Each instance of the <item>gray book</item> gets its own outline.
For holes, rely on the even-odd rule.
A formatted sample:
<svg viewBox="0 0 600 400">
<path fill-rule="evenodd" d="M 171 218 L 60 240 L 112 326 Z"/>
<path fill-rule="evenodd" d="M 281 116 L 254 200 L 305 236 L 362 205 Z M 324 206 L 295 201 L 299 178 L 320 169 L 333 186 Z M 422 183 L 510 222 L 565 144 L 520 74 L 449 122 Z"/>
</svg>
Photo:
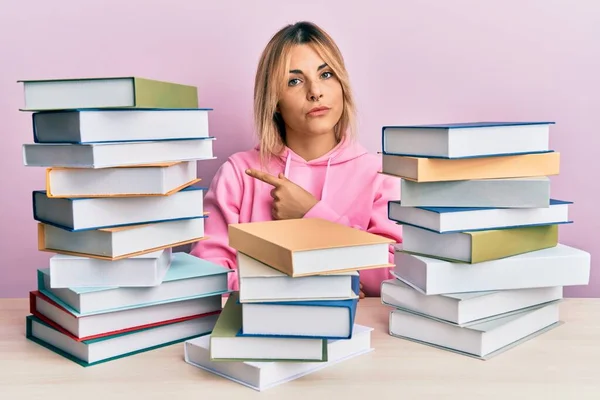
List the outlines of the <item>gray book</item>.
<svg viewBox="0 0 600 400">
<path fill-rule="evenodd" d="M 414 182 L 403 179 L 401 181 L 401 198 L 403 207 L 475 207 L 516 208 L 542 208 L 549 207 L 550 201 L 550 178 L 545 176 L 537 177 L 470 180 L 434 182 Z"/>
</svg>

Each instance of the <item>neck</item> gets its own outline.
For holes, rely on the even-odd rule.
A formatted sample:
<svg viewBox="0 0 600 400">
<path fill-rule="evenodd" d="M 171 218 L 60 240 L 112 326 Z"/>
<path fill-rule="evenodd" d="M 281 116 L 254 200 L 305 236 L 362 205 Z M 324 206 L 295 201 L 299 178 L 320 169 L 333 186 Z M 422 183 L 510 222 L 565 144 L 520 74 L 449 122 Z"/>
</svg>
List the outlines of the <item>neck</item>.
<svg viewBox="0 0 600 400">
<path fill-rule="evenodd" d="M 334 148 L 338 143 L 338 142 L 333 131 L 329 134 L 315 136 L 303 135 L 298 135 L 288 131 L 286 134 L 286 144 L 292 151 L 300 156 L 306 161 L 310 161 L 318 158 L 326 154 Z"/>
</svg>

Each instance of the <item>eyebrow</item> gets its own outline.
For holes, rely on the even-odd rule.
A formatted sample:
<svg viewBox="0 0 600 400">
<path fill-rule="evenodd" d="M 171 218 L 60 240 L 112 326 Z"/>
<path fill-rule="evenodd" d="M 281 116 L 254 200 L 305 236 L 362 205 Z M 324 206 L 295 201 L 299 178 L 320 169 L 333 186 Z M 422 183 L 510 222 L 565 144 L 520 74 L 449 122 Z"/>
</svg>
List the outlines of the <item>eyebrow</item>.
<svg viewBox="0 0 600 400">
<path fill-rule="evenodd" d="M 303 74 L 302 70 L 296 69 L 292 70 L 290 70 L 289 73 L 299 74 Z M 321 65 L 317 68 L 317 71 L 321 70 L 329 65 L 326 63 L 325 63 Z"/>
</svg>

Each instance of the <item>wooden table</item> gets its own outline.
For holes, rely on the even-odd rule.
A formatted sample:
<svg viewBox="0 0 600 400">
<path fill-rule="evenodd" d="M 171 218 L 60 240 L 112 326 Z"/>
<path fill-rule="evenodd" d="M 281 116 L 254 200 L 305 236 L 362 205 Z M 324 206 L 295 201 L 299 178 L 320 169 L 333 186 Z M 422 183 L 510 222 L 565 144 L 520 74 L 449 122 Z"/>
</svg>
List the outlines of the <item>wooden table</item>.
<svg viewBox="0 0 600 400">
<path fill-rule="evenodd" d="M 334 398 L 372 400 L 379 399 L 510 399 L 574 399 L 600 399 L 600 299 L 566 299 L 561 305 L 561 318 L 565 324 L 487 361 L 479 360 L 392 337 L 387 334 L 389 308 L 380 304 L 378 297 L 360 300 L 356 322 L 375 328 L 371 341 L 375 351 L 341 363 L 263 392 L 258 392 L 189 365 L 183 361 L 183 343 L 86 368 L 80 366 L 26 339 L 24 333 L 28 304 L 26 299 L 0 299 L 0 399 L 12 400 L 19 399 L 144 399 L 174 400 L 179 399 L 244 399 L 248 398 L 330 400 Z"/>
</svg>

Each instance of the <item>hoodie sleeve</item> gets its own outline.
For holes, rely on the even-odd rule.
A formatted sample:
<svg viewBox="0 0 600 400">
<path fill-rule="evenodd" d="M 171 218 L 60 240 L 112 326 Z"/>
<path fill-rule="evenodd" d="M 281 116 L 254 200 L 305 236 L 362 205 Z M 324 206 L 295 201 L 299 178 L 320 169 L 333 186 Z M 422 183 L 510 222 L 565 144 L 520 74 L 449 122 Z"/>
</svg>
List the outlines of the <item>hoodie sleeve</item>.
<svg viewBox="0 0 600 400">
<path fill-rule="evenodd" d="M 205 234 L 208 238 L 195 243 L 190 254 L 222 266 L 235 270 L 237 265 L 236 252 L 228 244 L 228 224 L 239 223 L 239 214 L 242 191 L 242 183 L 234 165 L 229 159 L 218 169 L 204 198 L 204 211 L 209 213 L 205 223 Z M 229 274 L 228 283 L 230 290 L 238 290 L 238 280 L 237 271 Z"/>
<path fill-rule="evenodd" d="M 392 200 L 397 200 L 400 192 L 399 180 L 392 177 L 379 175 L 378 178 L 378 186 L 374 193 L 373 205 L 370 214 L 371 216 L 366 231 L 375 234 L 391 239 L 398 243 L 402 243 L 402 231 L 401 226 L 388 218 L 388 202 Z M 381 283 L 382 281 L 394 277 L 389 273 L 391 268 L 377 268 L 379 269 L 365 270 L 360 271 L 361 281 L 363 285 L 363 292 L 368 296 L 379 296 Z M 351 223 L 347 216 L 339 214 L 324 201 L 319 201 L 316 205 L 305 214 L 304 218 L 321 218 L 355 228 L 365 230 L 363 227 Z M 389 263 L 394 264 L 394 245 L 390 243 L 389 250 Z"/>
</svg>

